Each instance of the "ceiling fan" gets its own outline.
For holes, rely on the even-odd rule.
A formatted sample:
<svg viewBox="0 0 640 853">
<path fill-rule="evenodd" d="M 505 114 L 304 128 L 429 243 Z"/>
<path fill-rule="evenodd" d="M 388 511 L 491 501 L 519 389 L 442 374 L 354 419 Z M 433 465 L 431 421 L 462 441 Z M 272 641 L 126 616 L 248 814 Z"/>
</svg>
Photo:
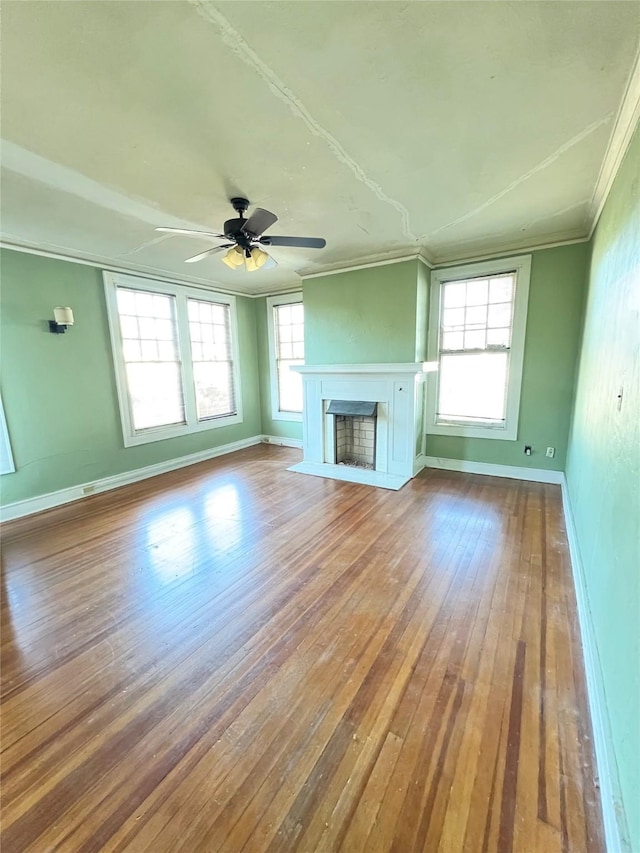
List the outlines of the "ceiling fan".
<svg viewBox="0 0 640 853">
<path fill-rule="evenodd" d="M 227 220 L 224 224 L 223 234 L 168 227 L 158 227 L 155 231 L 206 238 L 221 239 L 230 241 L 186 259 L 186 263 L 194 263 L 227 249 L 222 261 L 233 270 L 243 266 L 250 272 L 263 268 L 268 269 L 276 266 L 276 262 L 259 246 L 275 246 L 309 248 L 324 248 L 327 240 L 320 238 L 281 236 L 264 237 L 263 233 L 278 220 L 278 216 L 267 210 L 257 207 L 247 220 L 244 215 L 249 206 L 249 200 L 239 197 L 229 199 L 239 217 Z"/>
</svg>

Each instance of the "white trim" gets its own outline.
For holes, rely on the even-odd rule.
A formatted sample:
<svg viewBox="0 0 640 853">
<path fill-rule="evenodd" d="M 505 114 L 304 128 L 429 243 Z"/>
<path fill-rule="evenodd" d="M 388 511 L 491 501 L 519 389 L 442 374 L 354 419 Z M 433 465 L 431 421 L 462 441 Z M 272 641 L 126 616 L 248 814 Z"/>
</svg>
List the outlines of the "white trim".
<svg viewBox="0 0 640 853">
<path fill-rule="evenodd" d="M 610 723 L 603 683 L 602 673 L 589 603 L 584 570 L 566 478 L 563 473 L 561 484 L 564 515 L 576 600 L 583 654 L 587 692 L 592 728 L 604 829 L 606 850 L 610 853 L 631 853 L 626 827 L 624 808 L 619 787 L 617 767 L 610 730 Z"/>
<path fill-rule="evenodd" d="M 287 468 L 288 471 L 337 480 L 383 488 L 398 491 L 412 478 L 405 476 L 369 469 L 340 465 L 304 461 Z"/>
<path fill-rule="evenodd" d="M 14 473 L 16 469 L 5 416 L 2 400 L 0 396 L 0 445 L 1 449 L 0 456 L 0 475 Z"/>
<path fill-rule="evenodd" d="M 438 371 L 438 362 L 413 362 L 411 363 L 374 363 L 352 364 L 306 365 L 295 367 L 294 370 L 304 375 L 315 374 L 369 374 L 373 373 L 380 374 L 398 374 L 403 373 L 418 374 Z"/>
<path fill-rule="evenodd" d="M 124 472 L 94 481 L 80 484 L 32 498 L 7 504 L 0 508 L 0 520 L 3 522 L 23 517 L 103 492 L 198 463 L 259 444 L 263 441 L 263 435 L 256 435 L 251 437 L 140 468 Z"/>
<path fill-rule="evenodd" d="M 451 459 L 439 457 L 423 456 L 425 467 L 460 472 L 500 477 L 520 480 L 561 485 L 564 477 L 563 472 L 551 470 L 487 463 Z"/>
<path fill-rule="evenodd" d="M 178 273 L 169 273 L 165 270 L 136 265 L 126 266 L 120 265 L 107 258 L 91 260 L 87 257 L 72 255 L 48 249 L 42 244 L 37 243 L 29 244 L 15 243 L 5 238 L 0 238 L 0 248 L 17 252 L 90 267 L 105 271 L 140 277 L 171 284 L 178 284 L 201 288 L 205 290 L 213 290 L 217 293 L 225 293 L 231 295 L 240 295 L 252 298 L 260 298 L 266 294 L 262 293 L 247 292 L 241 289 L 234 290 L 223 284 L 207 279 L 200 279 L 196 277 L 184 276 Z M 300 284 L 295 285 L 298 289 Z"/>
<path fill-rule="evenodd" d="M 591 239 L 603 208 L 634 132 L 640 121 L 640 50 L 632 68 L 608 145 L 595 186 L 590 206 L 591 218 L 591 225 L 588 237 Z"/>
<path fill-rule="evenodd" d="M 293 293 L 270 296 L 266 299 L 269 368 L 269 379 L 271 414 L 271 419 L 290 422 L 302 422 L 302 411 L 298 412 L 283 411 L 279 409 L 279 389 L 276 358 L 275 316 L 274 307 L 289 304 L 303 304 L 303 294 L 301 290 Z"/>
<path fill-rule="evenodd" d="M 591 235 L 585 234 L 581 236 L 558 237 L 558 239 L 543 243 L 531 243 L 515 241 L 503 244 L 495 250 L 487 251 L 480 254 L 454 255 L 448 256 L 444 254 L 440 256 L 433 266 L 437 270 L 442 267 L 460 264 L 480 262 L 497 258 L 505 259 L 511 255 L 539 251 L 547 249 L 589 242 Z"/>
<path fill-rule="evenodd" d="M 435 262 L 431 256 L 428 252 L 426 248 L 423 247 L 420 251 L 418 255 L 418 261 L 424 265 L 430 270 L 434 268 Z"/>
<path fill-rule="evenodd" d="M 530 254 L 501 259 L 455 267 L 448 267 L 433 271 L 431 275 L 431 283 L 428 343 L 428 357 L 433 362 L 439 362 L 440 311 L 442 283 L 485 275 L 493 275 L 514 270 L 516 274 L 511 341 L 511 347 L 509 351 L 505 422 L 503 427 L 437 423 L 436 416 L 439 380 L 428 385 L 427 392 L 425 430 L 427 434 L 513 441 L 517 440 L 526 332 L 531 262 Z"/>
<path fill-rule="evenodd" d="M 369 260 L 365 258 L 356 259 L 352 262 L 342 263 L 339 265 L 329 267 L 321 271 L 310 273 L 299 273 L 303 282 L 307 280 L 348 272 L 401 263 L 419 259 L 429 266 L 429 262 L 425 258 L 422 252 L 405 253 L 388 257 L 374 257 Z"/>
<path fill-rule="evenodd" d="M 421 452 L 415 457 L 413 465 L 413 477 L 417 476 L 425 467 L 428 467 L 428 458 L 425 454 Z"/>
<path fill-rule="evenodd" d="M 303 444 L 302 439 L 296 439 L 271 435 L 263 435 L 262 438 L 263 443 L 272 445 L 302 449 Z"/>
<path fill-rule="evenodd" d="M 103 276 L 113 362 L 115 374 L 124 447 L 160 441 L 179 436 L 243 423 L 241 376 L 240 372 L 236 300 L 235 295 L 221 294 L 179 284 L 171 284 L 105 271 Z M 117 287 L 123 287 L 170 295 L 176 299 L 176 324 L 180 355 L 181 374 L 185 411 L 185 423 L 136 432 L 133 425 L 125 366 L 123 358 L 117 302 Z M 190 354 L 190 341 L 186 302 L 189 298 L 219 302 L 229 306 L 230 329 L 236 414 L 203 421 L 197 421 Z"/>
</svg>

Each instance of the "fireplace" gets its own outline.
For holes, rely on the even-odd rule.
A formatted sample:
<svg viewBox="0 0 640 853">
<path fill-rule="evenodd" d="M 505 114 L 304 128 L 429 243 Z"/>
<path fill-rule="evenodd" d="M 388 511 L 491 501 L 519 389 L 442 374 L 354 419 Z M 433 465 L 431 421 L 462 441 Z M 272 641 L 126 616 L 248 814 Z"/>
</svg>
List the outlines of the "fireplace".
<svg viewBox="0 0 640 853">
<path fill-rule="evenodd" d="M 412 363 L 408 364 L 308 365 L 291 368 L 303 377 L 303 462 L 291 467 L 292 471 L 398 490 L 424 467 L 424 415 L 425 383 L 428 373 L 437 369 L 437 363 Z M 355 431 L 360 439 L 365 435 L 373 435 L 373 446 L 367 454 L 369 441 L 352 440 L 359 452 L 350 451 L 349 456 L 363 458 L 347 460 L 358 464 L 348 464 L 340 458 L 344 436 Z M 338 417 L 352 420 L 356 417 L 371 419 L 356 428 L 354 422 L 339 429 Z"/>
<path fill-rule="evenodd" d="M 339 465 L 364 468 L 371 470 L 375 470 L 376 427 L 377 417 L 377 403 L 368 401 L 354 401 L 332 400 L 327 410 L 327 414 L 334 416 L 334 462 Z"/>
</svg>

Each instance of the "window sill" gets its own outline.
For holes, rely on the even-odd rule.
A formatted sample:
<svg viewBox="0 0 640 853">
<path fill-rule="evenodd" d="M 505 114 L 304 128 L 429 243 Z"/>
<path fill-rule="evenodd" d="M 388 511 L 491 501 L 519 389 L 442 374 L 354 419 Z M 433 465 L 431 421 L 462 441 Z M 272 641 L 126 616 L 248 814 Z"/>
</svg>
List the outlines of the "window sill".
<svg viewBox="0 0 640 853">
<path fill-rule="evenodd" d="M 206 421 L 196 423 L 195 425 L 184 424 L 168 427 L 164 427 L 130 435 L 124 435 L 124 447 L 137 446 L 200 432 L 237 424 L 244 422 L 242 416 L 239 412 L 238 414 Z"/>
<path fill-rule="evenodd" d="M 517 426 L 500 428 L 487 426 L 467 426 L 460 424 L 455 424 L 447 425 L 441 424 L 435 425 L 434 424 L 426 426 L 426 433 L 436 435 L 444 436 L 488 439 L 508 441 L 517 441 Z"/>
<path fill-rule="evenodd" d="M 303 417 L 301 412 L 289 412 L 277 411 L 272 413 L 271 418 L 275 421 L 302 422 Z"/>
</svg>

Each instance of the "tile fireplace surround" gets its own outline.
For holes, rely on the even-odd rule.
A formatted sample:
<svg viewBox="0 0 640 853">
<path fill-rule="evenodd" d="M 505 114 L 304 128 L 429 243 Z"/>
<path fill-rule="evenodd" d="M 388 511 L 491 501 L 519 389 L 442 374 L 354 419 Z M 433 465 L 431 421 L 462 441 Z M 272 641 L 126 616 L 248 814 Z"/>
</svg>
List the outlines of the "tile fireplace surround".
<svg viewBox="0 0 640 853">
<path fill-rule="evenodd" d="M 291 368 L 303 376 L 303 461 L 291 467 L 291 471 L 398 490 L 424 467 L 423 459 L 424 411 L 425 390 L 428 374 L 437 370 L 437 362 L 413 363 L 307 365 Z M 335 464 L 335 443 L 334 418 L 327 410 L 332 399 L 340 400 L 378 402 L 375 470 Z"/>
</svg>

